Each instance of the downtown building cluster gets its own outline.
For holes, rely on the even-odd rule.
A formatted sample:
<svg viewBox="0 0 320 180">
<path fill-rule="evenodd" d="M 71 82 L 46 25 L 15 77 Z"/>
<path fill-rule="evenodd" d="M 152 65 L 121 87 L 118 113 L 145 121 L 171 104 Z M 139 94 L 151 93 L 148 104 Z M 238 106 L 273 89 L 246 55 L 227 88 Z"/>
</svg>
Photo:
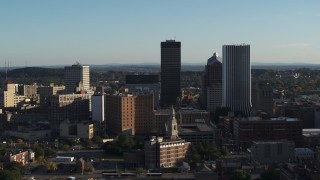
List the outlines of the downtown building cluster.
<svg viewBox="0 0 320 180">
<path fill-rule="evenodd" d="M 314 145 L 314 133 L 303 135 L 303 127 L 311 128 L 307 112 L 313 110 L 310 114 L 317 115 L 315 106 L 308 108 L 297 108 L 301 113 L 299 118 L 280 117 L 284 111 L 295 113 L 296 106 L 290 106 L 286 104 L 276 106 L 273 97 L 273 90 L 270 85 L 251 80 L 250 45 L 245 44 L 235 45 L 223 45 L 222 50 L 222 59 L 216 52 L 208 60 L 203 73 L 201 94 L 199 100 L 202 108 L 182 107 L 181 70 L 181 43 L 174 40 L 161 41 L 161 69 L 160 76 L 156 74 L 126 74 L 124 86 L 116 90 L 108 91 L 103 85 L 94 87 L 90 85 L 90 67 L 78 63 L 64 68 L 64 85 L 54 85 L 44 86 L 35 84 L 31 85 L 19 85 L 9 81 L 1 95 L 0 101 L 2 110 L 0 118 L 8 123 L 22 124 L 27 121 L 36 122 L 37 128 L 22 127 L 23 131 L 16 131 L 10 126 L 5 133 L 10 136 L 36 141 L 46 137 L 73 139 L 78 138 L 91 140 L 95 136 L 106 134 L 115 137 L 124 134 L 140 137 L 145 140 L 142 156 L 141 151 L 124 153 L 124 159 L 129 164 L 135 164 L 139 162 L 149 169 L 174 167 L 190 158 L 190 145 L 208 141 L 220 144 L 235 152 L 250 150 L 252 161 L 258 160 L 262 163 L 278 162 L 285 163 L 294 157 L 295 147 L 300 148 L 305 145 L 304 138 L 309 143 Z M 229 171 L 227 165 L 230 159 L 220 159 L 217 163 L 221 171 L 220 177 L 224 176 L 223 172 Z M 6 124 L 2 124 L 2 128 L 6 130 Z M 23 109 L 26 113 L 20 113 Z M 272 152 L 278 152 L 274 156 Z M 295 150 L 300 152 L 301 148 Z M 218 120 L 213 119 L 218 116 Z"/>
</svg>

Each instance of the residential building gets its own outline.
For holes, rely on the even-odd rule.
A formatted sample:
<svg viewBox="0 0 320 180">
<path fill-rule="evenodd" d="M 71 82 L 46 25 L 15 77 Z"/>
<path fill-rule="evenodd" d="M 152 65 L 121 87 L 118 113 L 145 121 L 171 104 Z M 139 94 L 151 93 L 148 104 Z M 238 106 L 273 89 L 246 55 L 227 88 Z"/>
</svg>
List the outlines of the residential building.
<svg viewBox="0 0 320 180">
<path fill-rule="evenodd" d="M 177 101 L 180 97 L 181 91 L 180 83 L 181 61 L 181 42 L 177 42 L 174 40 L 168 40 L 164 42 L 161 42 L 161 92 L 160 101 L 161 99 L 160 105 L 166 107 L 170 107 L 171 105 L 175 105 Z"/>
<path fill-rule="evenodd" d="M 111 95 L 106 95 L 106 108 L 105 112 L 106 118 L 105 117 L 106 123 L 106 130 L 111 133 L 116 134 L 126 133 L 134 135 L 135 133 L 135 99 L 136 97 L 131 94 L 125 93 L 119 93 L 121 94 Z"/>
<path fill-rule="evenodd" d="M 224 45 L 223 48 L 223 81 L 222 106 L 231 108 L 231 110 L 242 115 L 246 116 L 250 115 L 251 109 L 251 75 L 250 52 L 250 45 L 242 44 L 244 45 Z"/>
<path fill-rule="evenodd" d="M 135 93 L 134 95 L 136 96 L 135 101 L 135 127 L 135 133 L 138 134 L 143 135 L 147 135 L 152 133 L 152 129 L 154 125 L 154 95 L 155 94 L 146 92 L 146 93 L 140 92 L 142 93 Z"/>
<path fill-rule="evenodd" d="M 0 159 L 4 164 L 7 164 L 11 162 L 17 162 L 22 164 L 23 166 L 28 164 L 34 160 L 35 158 L 35 153 L 33 151 L 29 150 L 30 151 L 24 151 L 10 152 L 10 153 L 3 156 Z"/>
<path fill-rule="evenodd" d="M 18 92 L 18 84 L 14 84 L 10 82 L 7 82 L 6 87 L 5 85 L 4 91 L 0 93 L 0 107 L 6 107 L 4 108 L 11 107 L 17 107 L 19 103 L 25 101 L 26 97 L 24 96 L 19 95 L 17 92 Z"/>
</svg>

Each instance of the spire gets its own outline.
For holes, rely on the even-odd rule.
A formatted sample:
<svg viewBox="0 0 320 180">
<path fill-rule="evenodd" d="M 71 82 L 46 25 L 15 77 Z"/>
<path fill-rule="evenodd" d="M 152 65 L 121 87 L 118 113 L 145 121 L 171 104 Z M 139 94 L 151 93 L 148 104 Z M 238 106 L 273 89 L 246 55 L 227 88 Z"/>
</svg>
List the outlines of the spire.
<svg viewBox="0 0 320 180">
<path fill-rule="evenodd" d="M 171 118 L 175 118 L 175 111 L 173 106 L 171 106 L 171 111 L 170 116 Z"/>
<path fill-rule="evenodd" d="M 166 126 L 166 132 L 168 137 L 173 138 L 177 138 L 178 136 L 178 128 L 177 121 L 175 117 L 175 110 L 173 106 L 172 106 L 170 110 L 170 117 L 167 121 Z"/>
</svg>

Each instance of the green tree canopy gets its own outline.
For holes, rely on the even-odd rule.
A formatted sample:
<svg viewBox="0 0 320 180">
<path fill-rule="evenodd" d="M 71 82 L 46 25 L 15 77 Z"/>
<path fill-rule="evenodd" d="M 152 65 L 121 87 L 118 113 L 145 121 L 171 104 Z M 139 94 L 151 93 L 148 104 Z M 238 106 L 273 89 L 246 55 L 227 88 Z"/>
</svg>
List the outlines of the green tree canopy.
<svg viewBox="0 0 320 180">
<path fill-rule="evenodd" d="M 232 175 L 231 180 L 250 180 L 251 177 L 250 174 L 249 174 L 243 170 L 241 169 L 237 169 L 233 171 Z"/>
</svg>

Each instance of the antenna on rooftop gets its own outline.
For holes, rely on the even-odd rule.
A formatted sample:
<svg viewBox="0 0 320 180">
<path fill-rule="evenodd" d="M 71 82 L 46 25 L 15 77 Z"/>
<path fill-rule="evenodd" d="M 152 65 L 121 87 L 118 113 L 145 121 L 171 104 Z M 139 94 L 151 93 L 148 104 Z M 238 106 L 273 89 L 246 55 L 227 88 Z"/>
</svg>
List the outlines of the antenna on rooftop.
<svg viewBox="0 0 320 180">
<path fill-rule="evenodd" d="M 6 59 L 5 64 L 5 73 L 6 77 L 5 79 L 7 82 L 7 73 L 8 67 L 7 69 L 8 63 Z"/>
<path fill-rule="evenodd" d="M 79 58 L 79 57 L 74 58 L 76 59 L 76 63 L 74 64 L 79 65 L 80 65 Z"/>
</svg>

